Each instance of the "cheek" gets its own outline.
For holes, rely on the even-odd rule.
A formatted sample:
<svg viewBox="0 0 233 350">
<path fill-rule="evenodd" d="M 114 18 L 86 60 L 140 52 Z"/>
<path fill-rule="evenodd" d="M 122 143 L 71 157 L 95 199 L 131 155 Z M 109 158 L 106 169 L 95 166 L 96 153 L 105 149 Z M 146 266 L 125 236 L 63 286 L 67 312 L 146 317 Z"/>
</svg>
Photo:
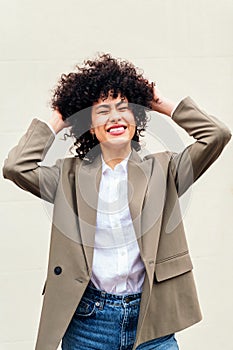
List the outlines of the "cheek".
<svg viewBox="0 0 233 350">
<path fill-rule="evenodd" d="M 95 125 L 94 129 L 95 135 L 99 142 L 100 142 L 104 141 L 106 137 L 105 132 L 105 130 L 103 126 L 101 126 Z"/>
<path fill-rule="evenodd" d="M 131 125 L 130 130 L 130 138 L 132 139 L 135 133 L 136 128 L 135 125 Z"/>
<path fill-rule="evenodd" d="M 98 119 L 92 119 L 92 125 L 94 129 L 99 129 L 100 131 L 100 129 L 105 127 L 106 122 L 106 118 L 102 117 L 98 117 Z"/>
<path fill-rule="evenodd" d="M 98 124 L 94 126 L 95 133 L 101 133 L 105 132 L 105 128 L 104 125 Z"/>
<path fill-rule="evenodd" d="M 136 122 L 133 115 L 132 115 L 129 122 L 130 124 L 130 129 L 134 130 L 135 133 L 136 126 Z"/>
</svg>

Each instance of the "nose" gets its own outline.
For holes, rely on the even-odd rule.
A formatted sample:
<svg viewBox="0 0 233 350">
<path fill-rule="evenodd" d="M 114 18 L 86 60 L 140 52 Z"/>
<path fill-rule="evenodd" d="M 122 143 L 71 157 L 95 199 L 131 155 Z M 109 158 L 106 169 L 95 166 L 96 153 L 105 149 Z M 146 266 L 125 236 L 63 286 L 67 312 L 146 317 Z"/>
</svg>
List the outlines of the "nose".
<svg viewBox="0 0 233 350">
<path fill-rule="evenodd" d="M 113 123 L 121 120 L 121 117 L 119 113 L 117 112 L 119 111 L 113 110 L 110 115 L 109 120 L 109 121 Z"/>
</svg>

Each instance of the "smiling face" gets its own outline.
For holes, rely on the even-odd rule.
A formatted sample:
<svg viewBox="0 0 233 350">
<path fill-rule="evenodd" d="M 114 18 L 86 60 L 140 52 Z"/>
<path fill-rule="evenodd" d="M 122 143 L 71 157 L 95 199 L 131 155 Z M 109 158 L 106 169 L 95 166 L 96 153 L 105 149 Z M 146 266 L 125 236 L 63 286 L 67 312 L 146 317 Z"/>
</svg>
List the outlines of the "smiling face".
<svg viewBox="0 0 233 350">
<path fill-rule="evenodd" d="M 131 148 L 131 140 L 135 133 L 136 126 L 134 116 L 131 110 L 130 110 L 127 98 L 122 98 L 119 93 L 118 98 L 113 98 L 110 94 L 106 100 L 99 99 L 98 102 L 95 102 L 92 107 L 92 127 L 90 131 L 95 134 L 100 144 L 103 151 L 103 148 L 124 148 L 126 152 L 130 152 Z"/>
</svg>

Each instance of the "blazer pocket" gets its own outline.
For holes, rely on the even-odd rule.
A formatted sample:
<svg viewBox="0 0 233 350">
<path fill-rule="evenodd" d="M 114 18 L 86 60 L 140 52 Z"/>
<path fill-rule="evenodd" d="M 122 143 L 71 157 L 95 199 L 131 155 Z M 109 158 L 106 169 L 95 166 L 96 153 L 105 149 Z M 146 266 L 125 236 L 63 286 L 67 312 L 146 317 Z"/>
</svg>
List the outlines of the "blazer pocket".
<svg viewBox="0 0 233 350">
<path fill-rule="evenodd" d="M 178 276 L 190 271 L 193 269 L 193 265 L 190 256 L 188 252 L 186 252 L 176 256 L 165 259 L 162 261 L 157 262 L 155 268 L 155 279 L 158 283 L 159 282 Z"/>
</svg>

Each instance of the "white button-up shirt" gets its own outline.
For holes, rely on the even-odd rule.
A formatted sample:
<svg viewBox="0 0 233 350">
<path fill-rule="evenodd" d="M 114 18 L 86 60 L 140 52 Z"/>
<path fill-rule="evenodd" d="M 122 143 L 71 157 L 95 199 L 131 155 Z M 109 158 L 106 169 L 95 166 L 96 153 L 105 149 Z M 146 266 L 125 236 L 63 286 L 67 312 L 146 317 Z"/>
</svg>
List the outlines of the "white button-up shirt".
<svg viewBox="0 0 233 350">
<path fill-rule="evenodd" d="M 141 291 L 145 273 L 145 268 L 140 256 L 140 253 L 132 221 L 128 205 L 127 180 L 128 182 L 127 167 L 128 157 L 118 164 L 112 169 L 106 164 L 102 157 L 102 175 L 100 185 L 97 212 L 97 220 L 93 261 L 92 272 L 92 281 L 97 288 L 107 292 L 117 294 L 136 293 Z"/>
</svg>

